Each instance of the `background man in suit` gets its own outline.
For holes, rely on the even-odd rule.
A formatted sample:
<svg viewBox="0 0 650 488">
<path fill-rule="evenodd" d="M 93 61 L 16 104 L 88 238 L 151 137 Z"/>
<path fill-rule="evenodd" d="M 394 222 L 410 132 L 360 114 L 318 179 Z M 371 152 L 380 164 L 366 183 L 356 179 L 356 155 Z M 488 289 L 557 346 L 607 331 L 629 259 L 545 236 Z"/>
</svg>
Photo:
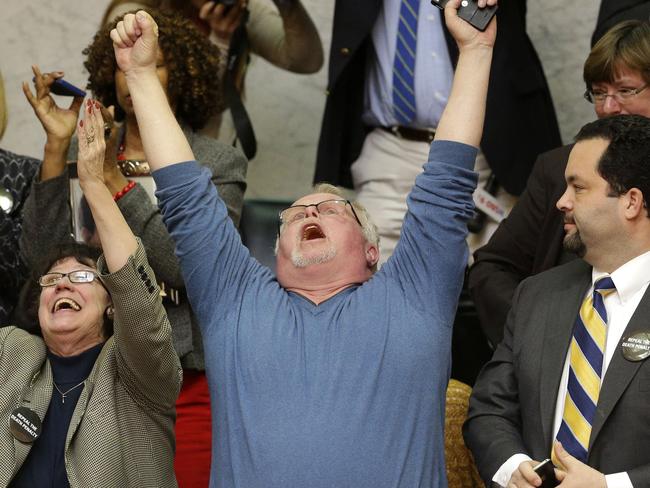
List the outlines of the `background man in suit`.
<svg viewBox="0 0 650 488">
<path fill-rule="evenodd" d="M 540 155 L 531 174 L 527 187 L 507 218 L 501 223 L 487 244 L 476 251 L 474 263 L 469 273 L 468 285 L 478 312 L 482 329 L 494 347 L 502 340 L 505 321 L 515 289 L 524 278 L 575 258 L 575 254 L 563 252 L 562 245 L 564 234 L 562 216 L 554 205 L 565 190 L 564 171 L 572 145 L 567 145 Z M 599 118 L 620 114 L 637 114 L 650 117 L 650 90 L 646 89 L 650 81 L 650 72 L 646 69 L 650 63 L 650 22 L 628 21 L 612 29 L 594 46 L 585 63 L 583 76 L 586 84 L 586 98 L 593 103 L 596 114 Z"/>
<path fill-rule="evenodd" d="M 556 464 L 564 467 L 558 477 L 574 487 L 650 487 L 650 423 L 646 420 L 650 398 L 650 361 L 625 357 L 625 344 L 630 336 L 649 331 L 650 296 L 646 292 L 650 279 L 650 221 L 646 199 L 650 192 L 650 119 L 635 114 L 600 119 L 585 126 L 577 136 L 565 173 L 567 189 L 556 205 L 564 213 L 565 247 L 583 257 L 525 280 L 516 291 L 503 340 L 480 375 L 474 389 L 464 433 L 483 479 L 504 486 L 533 487 L 541 481 L 531 469 L 537 461 L 551 456 L 552 446 Z"/>
<path fill-rule="evenodd" d="M 593 34 L 591 42 L 593 46 L 607 31 L 618 23 L 628 19 L 648 20 L 650 17 L 650 1 L 646 0 L 602 0 L 599 11 L 595 30 Z"/>
<path fill-rule="evenodd" d="M 329 68 L 328 95 L 318 149 L 315 182 L 325 181 L 356 189 L 358 199 L 370 212 L 379 227 L 383 260 L 389 257 L 398 238 L 406 208 L 406 196 L 428 153 L 429 145 L 447 100 L 458 52 L 441 19 L 439 12 L 428 0 L 340 0 L 336 2 Z M 506 1 L 498 10 L 499 32 L 495 48 L 489 87 L 485 127 L 481 143 L 482 156 L 478 158 L 477 169 L 483 169 L 485 178 L 493 171 L 510 207 L 513 199 L 507 195 L 519 195 L 523 189 L 536 155 L 561 144 L 552 102 L 540 62 L 525 31 L 526 1 Z M 412 71 L 415 110 L 404 115 L 400 102 L 395 102 L 395 87 L 402 89 L 400 82 L 394 83 L 395 70 Z M 406 17 L 413 32 L 403 35 L 399 19 Z M 406 69 L 396 61 L 396 51 L 413 65 Z"/>
</svg>

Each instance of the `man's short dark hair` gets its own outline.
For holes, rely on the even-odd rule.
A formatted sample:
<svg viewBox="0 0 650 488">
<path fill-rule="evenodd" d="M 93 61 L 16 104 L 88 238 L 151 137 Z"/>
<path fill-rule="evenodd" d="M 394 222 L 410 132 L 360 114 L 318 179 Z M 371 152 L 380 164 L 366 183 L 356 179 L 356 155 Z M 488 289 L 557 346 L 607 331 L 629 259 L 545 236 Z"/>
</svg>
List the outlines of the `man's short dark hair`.
<svg viewBox="0 0 650 488">
<path fill-rule="evenodd" d="M 612 196 L 623 195 L 633 188 L 637 188 L 643 193 L 644 205 L 648 209 L 647 199 L 650 194 L 650 119 L 639 115 L 618 115 L 597 120 L 586 125 L 580 130 L 576 137 L 576 142 L 592 139 L 604 139 L 610 142 L 598 164 L 598 173 L 608 182 Z"/>
</svg>

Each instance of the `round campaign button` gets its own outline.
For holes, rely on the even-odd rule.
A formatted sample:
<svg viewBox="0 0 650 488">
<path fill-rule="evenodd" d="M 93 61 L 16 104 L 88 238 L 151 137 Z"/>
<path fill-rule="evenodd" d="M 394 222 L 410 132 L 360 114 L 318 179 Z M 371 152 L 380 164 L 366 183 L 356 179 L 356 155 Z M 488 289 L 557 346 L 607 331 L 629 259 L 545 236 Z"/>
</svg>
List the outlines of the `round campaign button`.
<svg viewBox="0 0 650 488">
<path fill-rule="evenodd" d="M 621 344 L 623 356 L 630 361 L 640 361 L 650 357 L 650 332 L 640 332 L 624 338 L 622 344 Z"/>
<path fill-rule="evenodd" d="M 9 426 L 11 434 L 19 441 L 25 443 L 32 443 L 40 436 L 42 429 L 42 424 L 40 419 L 36 413 L 27 407 L 19 407 L 12 412 L 9 419 Z"/>
<path fill-rule="evenodd" d="M 9 214 L 13 208 L 14 200 L 12 194 L 6 188 L 0 187 L 0 208 L 7 214 Z"/>
</svg>

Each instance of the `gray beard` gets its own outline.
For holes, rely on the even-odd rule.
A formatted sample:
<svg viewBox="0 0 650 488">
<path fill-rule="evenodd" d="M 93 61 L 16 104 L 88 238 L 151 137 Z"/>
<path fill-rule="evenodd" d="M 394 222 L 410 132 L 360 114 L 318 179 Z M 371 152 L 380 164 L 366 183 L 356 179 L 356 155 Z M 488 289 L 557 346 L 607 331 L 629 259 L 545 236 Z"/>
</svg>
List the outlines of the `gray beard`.
<svg viewBox="0 0 650 488">
<path fill-rule="evenodd" d="M 294 266 L 298 268 L 304 268 L 308 266 L 318 264 L 322 264 L 331 261 L 335 257 L 337 253 L 336 249 L 332 245 L 319 254 L 306 258 L 299 249 L 294 249 L 291 254 L 291 261 Z"/>
<path fill-rule="evenodd" d="M 566 235 L 563 241 L 563 248 L 567 251 L 575 254 L 582 259 L 586 253 L 586 246 L 582 240 L 578 230 L 577 230 L 572 234 Z"/>
</svg>

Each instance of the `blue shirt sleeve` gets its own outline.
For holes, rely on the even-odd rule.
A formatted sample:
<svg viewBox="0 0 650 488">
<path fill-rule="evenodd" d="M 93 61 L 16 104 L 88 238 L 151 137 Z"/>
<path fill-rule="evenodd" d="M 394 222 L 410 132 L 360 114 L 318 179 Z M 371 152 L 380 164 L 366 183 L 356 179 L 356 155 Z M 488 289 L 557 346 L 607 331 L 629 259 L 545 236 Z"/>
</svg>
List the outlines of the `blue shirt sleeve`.
<svg viewBox="0 0 650 488">
<path fill-rule="evenodd" d="M 190 302 L 202 328 L 214 322 L 214 311 L 224 307 L 215 307 L 215 302 L 226 303 L 241 295 L 241 287 L 245 286 L 245 277 L 251 272 L 262 272 L 262 266 L 253 259 L 241 241 L 239 234 L 228 216 L 227 209 L 210 179 L 210 172 L 194 161 L 175 164 L 153 172 L 157 189 L 156 193 L 164 222 L 174 240 Z"/>
<path fill-rule="evenodd" d="M 451 141 L 434 141 L 431 146 L 428 162 L 424 166 L 424 172 L 417 177 L 413 188 L 407 200 L 408 211 L 405 217 L 400 239 L 395 252 L 380 271 L 400 282 L 402 287 L 412 298 L 412 302 L 418 309 L 428 311 L 451 325 L 467 262 L 468 254 L 466 242 L 467 222 L 473 215 L 474 205 L 472 195 L 477 183 L 477 176 L 472 170 L 477 152 L 475 147 Z"/>
</svg>

